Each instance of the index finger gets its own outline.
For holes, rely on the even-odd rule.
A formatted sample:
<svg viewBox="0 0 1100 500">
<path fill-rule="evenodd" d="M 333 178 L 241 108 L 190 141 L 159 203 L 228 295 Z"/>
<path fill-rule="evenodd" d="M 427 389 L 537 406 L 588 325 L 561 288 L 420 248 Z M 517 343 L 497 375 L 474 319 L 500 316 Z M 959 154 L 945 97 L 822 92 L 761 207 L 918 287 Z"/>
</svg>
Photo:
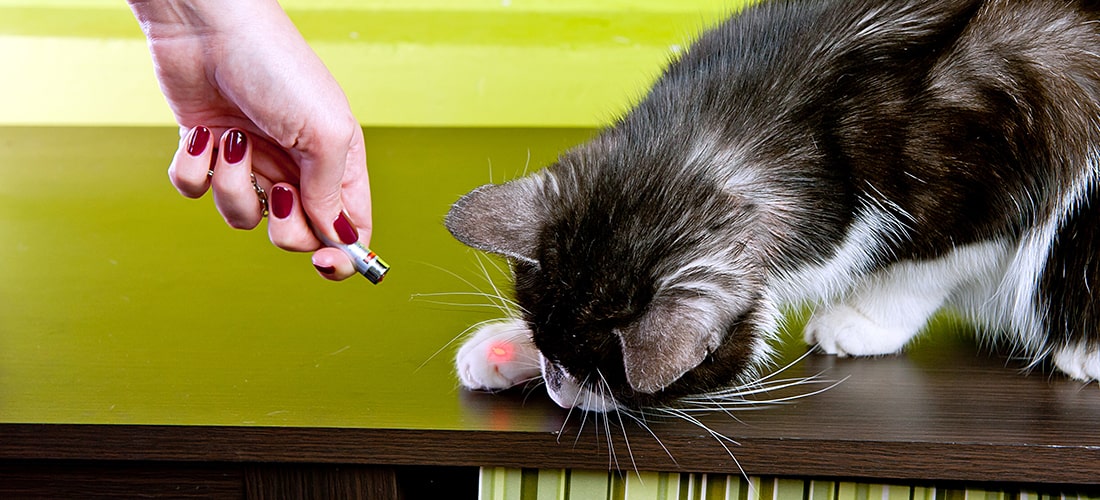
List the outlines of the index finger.
<svg viewBox="0 0 1100 500">
<path fill-rule="evenodd" d="M 213 135 L 207 127 L 200 125 L 190 129 L 181 128 L 181 138 L 178 148 L 169 167 L 168 173 L 170 181 L 181 195 L 191 198 L 199 198 L 210 188 L 210 175 L 214 156 Z"/>
</svg>

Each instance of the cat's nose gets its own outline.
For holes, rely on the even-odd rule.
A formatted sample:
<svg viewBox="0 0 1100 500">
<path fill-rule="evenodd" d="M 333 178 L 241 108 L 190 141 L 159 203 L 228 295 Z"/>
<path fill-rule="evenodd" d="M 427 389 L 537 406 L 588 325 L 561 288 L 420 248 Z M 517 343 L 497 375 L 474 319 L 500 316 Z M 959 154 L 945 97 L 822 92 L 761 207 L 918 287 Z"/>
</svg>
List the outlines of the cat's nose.
<svg viewBox="0 0 1100 500">
<path fill-rule="evenodd" d="M 544 358 L 543 363 L 543 379 L 549 395 L 553 401 L 563 408 L 569 409 L 575 407 L 579 398 L 579 385 L 572 381 L 572 377 L 562 368 L 548 359 Z"/>
<path fill-rule="evenodd" d="M 607 391 L 596 392 L 590 389 L 571 375 L 563 368 L 546 359 L 543 365 L 543 377 L 547 391 L 552 400 L 561 407 L 567 409 L 578 408 L 582 410 L 604 413 L 618 409 L 619 405 Z"/>
</svg>

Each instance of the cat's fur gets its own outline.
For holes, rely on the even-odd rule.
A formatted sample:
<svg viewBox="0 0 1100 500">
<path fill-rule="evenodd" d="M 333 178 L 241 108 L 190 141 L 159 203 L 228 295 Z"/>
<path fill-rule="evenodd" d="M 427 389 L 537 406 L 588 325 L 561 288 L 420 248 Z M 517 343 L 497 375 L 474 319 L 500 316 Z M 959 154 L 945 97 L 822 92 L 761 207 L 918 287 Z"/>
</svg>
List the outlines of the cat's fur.
<svg viewBox="0 0 1100 500">
<path fill-rule="evenodd" d="M 1060 0 L 779 0 L 752 7 L 705 34 L 664 73 L 648 95 L 627 116 L 538 173 L 501 185 L 482 186 L 453 205 L 446 226 L 465 244 L 512 258 L 520 317 L 493 328 L 537 345 L 548 390 L 559 404 L 596 410 L 666 404 L 683 395 L 708 392 L 747 379 L 767 356 L 769 336 L 778 328 L 778 304 L 809 301 L 817 304 L 805 337 L 833 355 L 873 355 L 897 352 L 945 305 L 952 306 L 1035 359 L 1051 356 L 1059 369 L 1080 380 L 1100 379 L 1100 303 L 1092 295 L 1100 281 L 1100 75 L 1100 2 Z M 469 351 L 457 361 L 468 387 L 499 388 L 477 376 L 497 369 Z M 485 330 L 475 335 L 474 344 L 494 335 Z"/>
</svg>

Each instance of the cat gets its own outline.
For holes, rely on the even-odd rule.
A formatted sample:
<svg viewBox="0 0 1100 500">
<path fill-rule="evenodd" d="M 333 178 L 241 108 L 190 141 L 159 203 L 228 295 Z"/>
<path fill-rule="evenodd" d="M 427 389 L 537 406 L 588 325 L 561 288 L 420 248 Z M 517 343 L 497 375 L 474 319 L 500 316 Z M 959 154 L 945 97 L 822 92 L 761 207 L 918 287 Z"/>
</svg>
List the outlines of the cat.
<svg viewBox="0 0 1100 500">
<path fill-rule="evenodd" d="M 814 304 L 803 336 L 825 353 L 842 356 L 884 355 L 900 351 L 938 310 L 948 306 L 972 319 L 991 340 L 1009 344 L 1036 361 L 1048 359 L 1070 378 L 1100 380 L 1100 306 L 1091 289 L 1100 282 L 1100 2 L 1063 0 L 776 0 L 753 5 L 701 35 L 661 76 L 633 110 L 541 171 L 503 184 L 478 187 L 455 203 L 444 221 L 451 234 L 468 246 L 507 257 L 513 268 L 516 315 L 478 329 L 459 351 L 456 362 L 463 386 L 494 391 L 541 376 L 552 399 L 561 406 L 597 412 L 674 405 L 678 399 L 752 381 L 767 365 L 784 304 Z"/>
</svg>

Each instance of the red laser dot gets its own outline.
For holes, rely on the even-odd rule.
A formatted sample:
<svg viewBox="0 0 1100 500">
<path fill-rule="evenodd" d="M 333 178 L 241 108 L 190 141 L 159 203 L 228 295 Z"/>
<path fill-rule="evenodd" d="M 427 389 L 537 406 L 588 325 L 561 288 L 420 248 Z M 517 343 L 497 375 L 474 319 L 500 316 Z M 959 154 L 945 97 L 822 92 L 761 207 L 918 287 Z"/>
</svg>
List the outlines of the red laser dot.
<svg viewBox="0 0 1100 500">
<path fill-rule="evenodd" d="M 489 359 L 494 362 L 502 362 L 511 361 L 513 354 L 513 347 L 511 344 L 503 342 L 498 342 L 491 346 L 489 350 Z"/>
</svg>

